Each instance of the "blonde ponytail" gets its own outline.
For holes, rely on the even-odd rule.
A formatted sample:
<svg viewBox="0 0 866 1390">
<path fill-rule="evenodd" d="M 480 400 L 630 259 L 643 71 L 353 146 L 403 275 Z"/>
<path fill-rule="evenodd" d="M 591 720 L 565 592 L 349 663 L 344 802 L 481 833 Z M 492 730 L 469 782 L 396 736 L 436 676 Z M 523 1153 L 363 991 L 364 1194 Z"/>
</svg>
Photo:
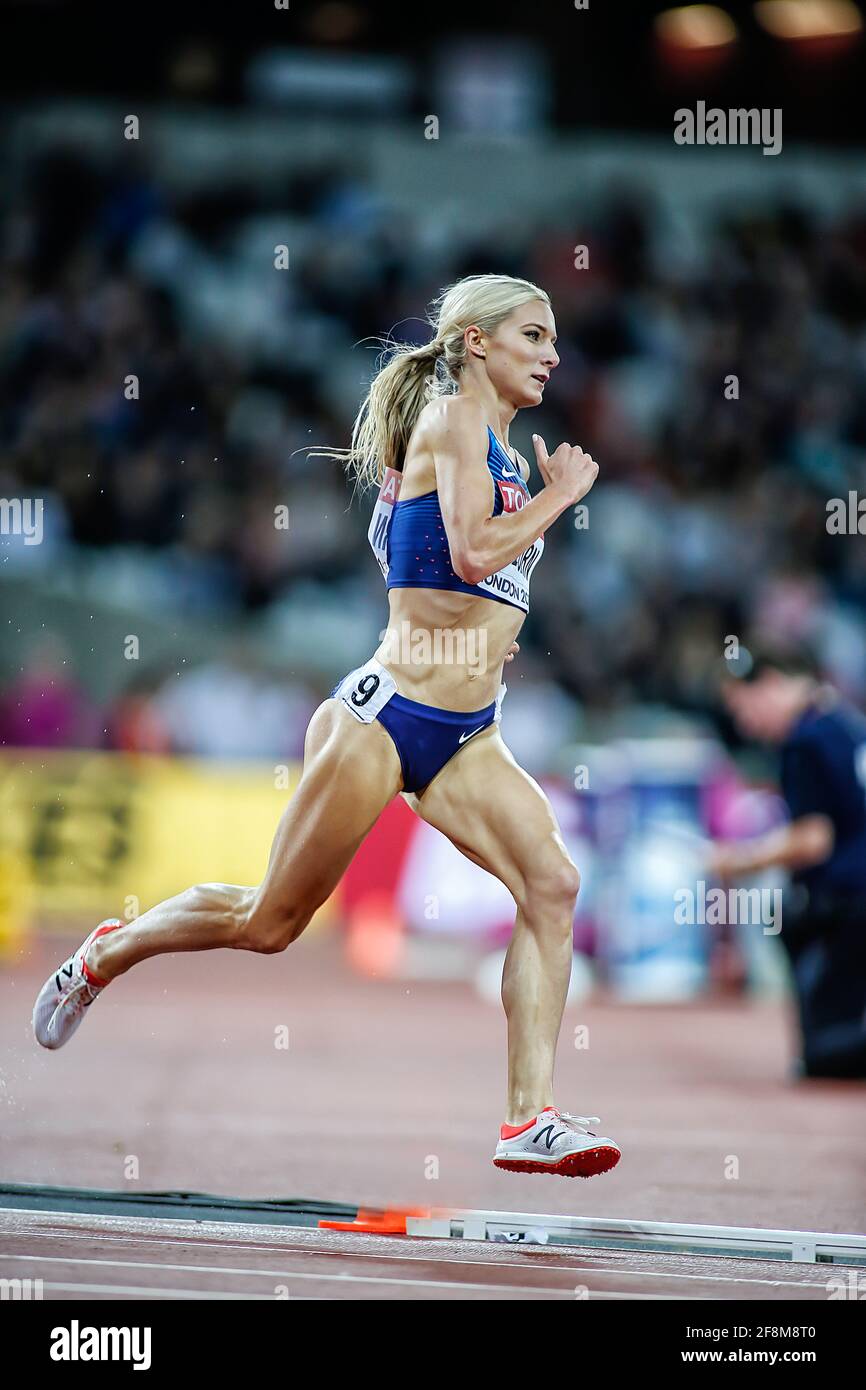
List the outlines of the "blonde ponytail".
<svg viewBox="0 0 866 1390">
<path fill-rule="evenodd" d="M 428 320 L 434 333 L 429 343 L 421 347 L 384 340 L 386 362 L 377 370 L 355 420 L 349 449 L 317 448 L 307 450 L 311 456 L 325 456 L 341 461 L 360 489 L 380 485 L 386 467 L 401 469 L 411 434 L 426 403 L 438 397 L 457 393 L 461 370 L 467 359 L 463 332 L 473 323 L 490 335 L 520 305 L 536 298 L 550 304 L 549 295 L 531 282 L 504 275 L 479 275 L 465 278 L 444 289 L 432 304 L 438 312 Z"/>
</svg>

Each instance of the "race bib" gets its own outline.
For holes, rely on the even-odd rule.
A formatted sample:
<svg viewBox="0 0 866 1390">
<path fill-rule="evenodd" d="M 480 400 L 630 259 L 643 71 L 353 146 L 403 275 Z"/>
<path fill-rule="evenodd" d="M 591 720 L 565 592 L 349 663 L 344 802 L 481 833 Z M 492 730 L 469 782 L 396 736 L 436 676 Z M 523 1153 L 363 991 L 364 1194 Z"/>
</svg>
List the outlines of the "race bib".
<svg viewBox="0 0 866 1390">
<path fill-rule="evenodd" d="M 371 658 L 367 663 L 346 675 L 334 692 L 334 698 L 338 698 L 360 722 L 370 723 L 374 720 L 385 705 L 396 692 L 396 685 L 390 672 L 375 658 Z"/>
<path fill-rule="evenodd" d="M 387 548 L 388 532 L 395 502 L 399 495 L 403 475 L 395 469 L 387 468 L 373 511 L 368 530 L 368 539 L 385 578 L 388 576 Z"/>
<path fill-rule="evenodd" d="M 539 537 L 517 558 L 498 572 L 481 580 L 476 586 L 481 592 L 503 599 L 528 613 L 529 607 L 529 592 L 531 575 L 543 552 L 544 546 L 544 537 Z"/>
</svg>

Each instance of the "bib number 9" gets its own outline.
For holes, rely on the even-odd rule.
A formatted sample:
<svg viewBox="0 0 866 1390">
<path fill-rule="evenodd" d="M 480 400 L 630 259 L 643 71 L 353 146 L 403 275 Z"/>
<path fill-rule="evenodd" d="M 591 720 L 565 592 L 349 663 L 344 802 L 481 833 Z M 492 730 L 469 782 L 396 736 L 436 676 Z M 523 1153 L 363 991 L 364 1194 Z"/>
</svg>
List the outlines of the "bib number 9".
<svg viewBox="0 0 866 1390">
<path fill-rule="evenodd" d="M 392 676 L 374 657 L 362 667 L 357 668 L 346 676 L 335 692 L 345 705 L 360 722 L 369 723 L 375 719 L 397 690 Z"/>
<path fill-rule="evenodd" d="M 354 688 L 350 696 L 352 704 L 359 708 L 366 705 L 376 692 L 381 684 L 380 677 L 374 673 L 370 673 L 362 678 Z"/>
</svg>

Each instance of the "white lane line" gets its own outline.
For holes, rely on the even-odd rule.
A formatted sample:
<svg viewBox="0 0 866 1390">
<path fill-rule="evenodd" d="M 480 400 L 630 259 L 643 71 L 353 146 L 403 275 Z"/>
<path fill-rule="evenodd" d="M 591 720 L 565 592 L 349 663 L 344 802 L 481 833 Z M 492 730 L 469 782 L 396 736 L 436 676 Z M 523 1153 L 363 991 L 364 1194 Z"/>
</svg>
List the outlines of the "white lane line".
<svg viewBox="0 0 866 1390">
<path fill-rule="evenodd" d="M 80 1264 L 110 1267 L 150 1269 L 154 1271 L 194 1272 L 200 1274 L 222 1274 L 255 1275 L 281 1279 L 343 1283 L 368 1283 L 420 1287 L 515 1291 L 525 1293 L 551 1293 L 573 1295 L 571 1291 L 551 1286 L 535 1285 L 488 1284 L 453 1281 L 356 1275 L 345 1273 L 312 1273 L 289 1271 L 274 1271 L 178 1264 L 109 1260 L 105 1259 L 44 1256 L 0 1256 L 0 1260 L 15 1259 L 34 1262 Z"/>
<path fill-rule="evenodd" d="M 275 1301 L 271 1295 L 259 1294 L 240 1294 L 218 1291 L 213 1291 L 178 1289 L 165 1289 L 152 1286 L 133 1286 L 45 1282 L 42 1289 L 76 1293 L 80 1295 L 85 1293 L 98 1294 L 102 1293 L 116 1296 L 124 1294 L 140 1298 L 145 1297 L 156 1299 L 179 1299 L 208 1301 L 213 1300 L 252 1301 Z"/>
<path fill-rule="evenodd" d="M 262 1270 L 237 1267 L 208 1266 L 138 1261 L 125 1261 L 86 1257 L 6 1255 L 0 1257 L 0 1263 L 3 1259 L 36 1262 L 105 1266 L 127 1269 L 141 1268 L 155 1271 L 192 1272 L 200 1274 L 210 1274 L 266 1277 L 283 1280 L 320 1281 L 338 1283 L 369 1283 L 395 1285 L 403 1287 L 429 1287 L 447 1289 L 488 1290 L 574 1297 L 573 1290 L 541 1284 L 535 1285 L 517 1285 L 504 1282 L 496 1284 L 478 1284 L 462 1281 L 424 1280 L 408 1277 L 399 1279 L 382 1276 L 369 1276 L 346 1274 L 322 1274 L 277 1270 Z M 600 1290 L 590 1292 L 590 1296 L 598 1298 L 616 1297 L 647 1298 L 686 1298 L 686 1295 L 640 1294 Z M 559 1272 L 570 1273 L 574 1272 L 566 1267 Z M 512 1269 L 515 1265 L 510 1264 L 498 1267 Z M 546 1273 L 550 1267 L 542 1267 L 539 1272 Z"/>
<path fill-rule="evenodd" d="M 48 1282 L 43 1284 L 44 1289 L 78 1293 L 90 1293 L 123 1294 L 160 1299 L 255 1301 L 302 1301 L 293 1295 L 287 1300 L 264 1294 L 241 1294 L 218 1291 L 209 1291 L 178 1289 L 163 1289 L 152 1286 L 130 1286 Z M 573 1293 L 559 1290 L 541 1291 L 560 1295 L 575 1301 L 589 1301 L 614 1298 L 627 1301 L 699 1301 L 692 1298 L 654 1294 L 639 1294 L 627 1292 L 607 1292 L 589 1295 L 588 1300 L 575 1300 Z M 462 1289 L 481 1289 L 494 1288 L 497 1292 L 509 1294 L 522 1292 L 515 1286 L 456 1285 Z M 419 1285 L 422 1281 L 395 1281 L 369 1281 L 397 1283 L 407 1289 Z M 332 1276 L 331 1283 L 345 1282 L 345 1276 Z M 451 1287 L 444 1284 L 435 1284 L 439 1288 Z"/>
<path fill-rule="evenodd" d="M 611 1274 L 625 1277 L 692 1280 L 696 1281 L 762 1285 L 773 1288 L 823 1288 L 826 1280 L 782 1280 L 740 1275 L 722 1275 L 711 1272 L 697 1274 L 649 1269 L 624 1269 L 616 1267 L 538 1264 L 544 1272 Z M 524 1260 L 533 1259 L 544 1247 L 527 1248 L 522 1259 L 472 1260 L 435 1254 L 401 1254 L 396 1252 L 350 1251 L 320 1250 L 311 1245 L 300 1245 L 295 1247 L 279 1246 L 279 1254 L 347 1259 L 453 1264 L 491 1269 L 525 1269 Z M 26 1239 L 76 1240 L 89 1239 L 102 1243 L 125 1244 L 142 1244 L 142 1237 L 126 1237 L 87 1233 L 28 1231 Z M 197 1248 L 236 1249 L 240 1252 L 275 1254 L 274 1246 L 236 1245 L 225 1242 L 196 1240 Z M 208 1265 L 185 1266 L 164 1264 L 154 1260 L 154 1267 L 175 1268 L 218 1269 Z M 178 1242 L 155 1238 L 147 1243 L 172 1249 Z M 0 1258 L 17 1259 L 51 1259 L 47 1256 L 5 1255 Z M 65 1261 L 68 1257 L 58 1257 L 57 1261 Z M 79 1262 L 86 1262 L 87 1257 L 80 1257 Z M 150 1267 L 150 1262 L 143 1262 L 143 1267 Z M 658 1252 L 663 1256 L 671 1252 Z"/>
</svg>

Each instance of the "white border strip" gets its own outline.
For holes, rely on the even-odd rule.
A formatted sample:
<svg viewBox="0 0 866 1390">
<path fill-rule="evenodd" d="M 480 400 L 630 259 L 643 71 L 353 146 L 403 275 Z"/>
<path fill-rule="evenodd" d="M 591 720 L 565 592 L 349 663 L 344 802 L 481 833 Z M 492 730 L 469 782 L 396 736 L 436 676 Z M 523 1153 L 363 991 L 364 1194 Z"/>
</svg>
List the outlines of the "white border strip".
<svg viewBox="0 0 866 1390">
<path fill-rule="evenodd" d="M 430 1218 L 407 1217 L 407 1235 L 435 1238 L 459 1238 L 485 1241 L 505 1232 L 524 1232 L 536 1227 L 573 1244 L 589 1243 L 612 1248 L 658 1251 L 660 1242 L 678 1252 L 777 1258 L 799 1262 L 866 1263 L 866 1235 L 635 1221 L 600 1217 L 588 1218 L 493 1211 L 458 1211 L 433 1211 Z"/>
</svg>

